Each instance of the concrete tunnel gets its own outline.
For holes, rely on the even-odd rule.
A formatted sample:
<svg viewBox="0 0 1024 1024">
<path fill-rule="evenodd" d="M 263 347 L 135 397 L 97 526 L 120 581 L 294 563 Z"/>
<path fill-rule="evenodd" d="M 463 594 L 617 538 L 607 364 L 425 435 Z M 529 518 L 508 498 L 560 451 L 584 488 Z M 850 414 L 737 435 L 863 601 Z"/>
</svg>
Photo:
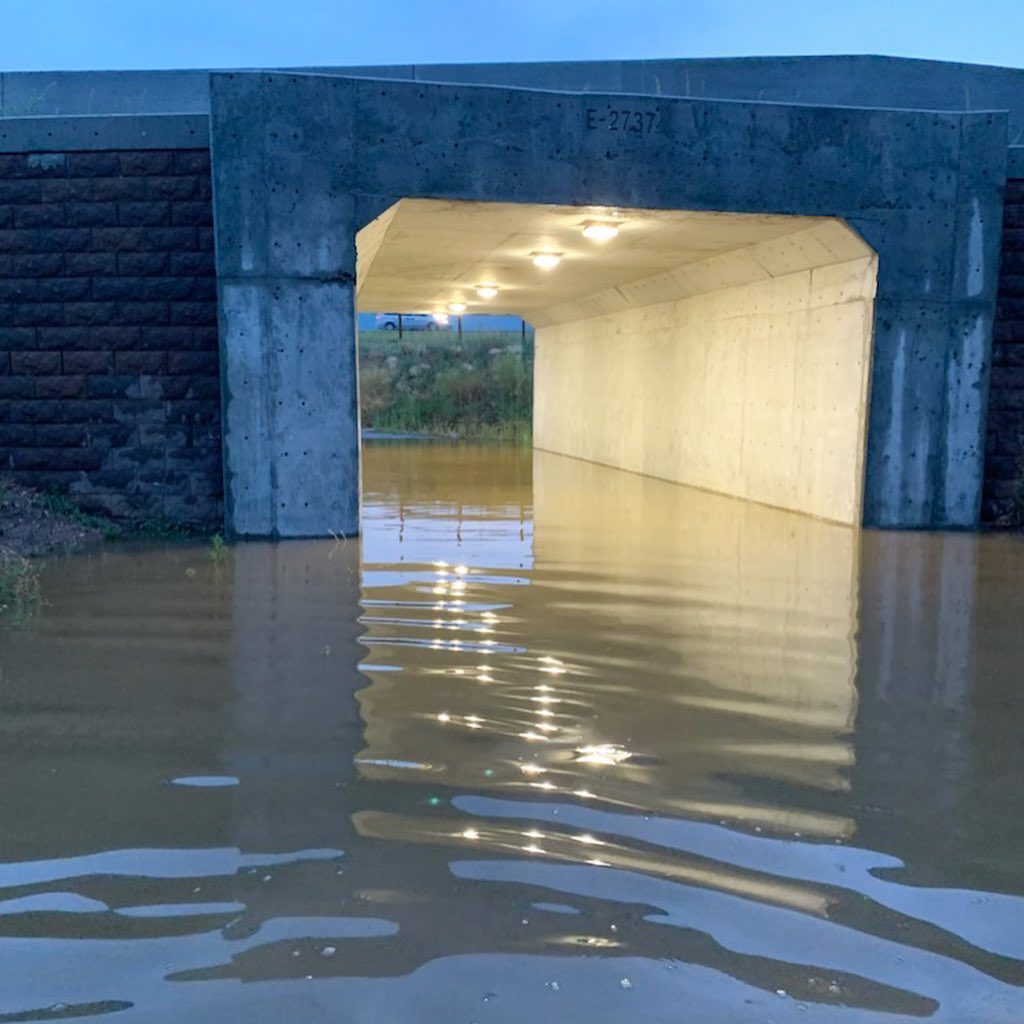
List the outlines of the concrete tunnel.
<svg viewBox="0 0 1024 1024">
<path fill-rule="evenodd" d="M 402 199 L 365 226 L 357 235 L 357 300 L 360 311 L 443 312 L 454 302 L 470 311 L 521 315 L 536 327 L 534 444 L 541 449 L 847 524 L 861 522 L 865 434 L 877 257 L 861 238 L 835 218 Z M 498 290 L 483 300 L 475 290 L 482 284 Z M 554 267 L 535 266 L 536 255 L 551 257 Z"/>
<path fill-rule="evenodd" d="M 356 309 L 429 312 L 457 300 L 472 306 L 476 284 L 498 286 L 487 310 L 519 314 L 536 326 L 535 443 L 539 448 L 850 525 L 908 528 L 970 527 L 978 523 L 982 492 L 989 371 L 999 263 L 1007 126 L 1005 113 L 916 111 L 793 105 L 649 95 L 618 96 L 293 73 L 233 72 L 210 75 L 210 123 L 219 315 L 226 527 L 233 536 L 290 537 L 355 534 L 360 526 L 360 457 Z M 614 222 L 619 234 L 601 246 L 582 234 L 586 221 Z M 538 270 L 530 255 L 544 250 L 563 254 L 556 270 Z"/>
</svg>

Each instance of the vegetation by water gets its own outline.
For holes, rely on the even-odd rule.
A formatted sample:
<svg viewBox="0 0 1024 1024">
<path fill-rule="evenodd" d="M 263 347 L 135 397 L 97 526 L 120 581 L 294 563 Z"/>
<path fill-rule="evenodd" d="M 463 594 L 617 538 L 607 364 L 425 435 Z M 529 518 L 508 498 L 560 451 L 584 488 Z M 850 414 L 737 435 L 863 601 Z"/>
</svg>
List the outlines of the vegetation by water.
<svg viewBox="0 0 1024 1024">
<path fill-rule="evenodd" d="M 28 559 L 7 548 L 0 548 L 0 612 L 9 610 L 22 611 L 38 603 L 40 599 L 40 582 L 38 570 Z"/>
<path fill-rule="evenodd" d="M 529 443 L 531 436 L 533 355 L 532 333 L 523 336 L 517 332 L 466 332 L 460 340 L 453 331 L 407 331 L 400 340 L 395 331 L 372 331 L 360 333 L 360 383 L 363 428 L 383 431 Z"/>
<path fill-rule="evenodd" d="M 50 492 L 35 493 L 32 500 L 42 509 L 79 525 L 88 531 L 96 533 L 106 540 L 117 539 L 171 540 L 192 537 L 197 533 L 196 528 L 159 516 L 125 520 L 116 520 L 83 511 L 74 500 L 66 495 Z"/>
<path fill-rule="evenodd" d="M 223 536 L 219 532 L 211 538 L 209 546 L 209 557 L 215 566 L 221 566 L 227 561 L 228 553 L 228 546 Z"/>
</svg>

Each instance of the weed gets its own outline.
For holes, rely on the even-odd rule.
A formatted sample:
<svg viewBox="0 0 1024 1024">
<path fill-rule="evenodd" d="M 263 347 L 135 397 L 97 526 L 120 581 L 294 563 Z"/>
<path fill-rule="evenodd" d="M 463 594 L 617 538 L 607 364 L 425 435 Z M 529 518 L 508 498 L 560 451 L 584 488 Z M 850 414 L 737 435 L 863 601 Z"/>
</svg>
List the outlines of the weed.
<svg viewBox="0 0 1024 1024">
<path fill-rule="evenodd" d="M 214 565 L 219 566 L 223 565 L 227 560 L 229 549 L 224 537 L 219 533 L 212 535 L 209 546 L 209 556 Z"/>
<path fill-rule="evenodd" d="M 38 604 L 40 600 L 40 580 L 37 568 L 27 559 L 8 549 L 0 548 L 0 610 L 24 611 Z"/>
<path fill-rule="evenodd" d="M 195 536 L 197 530 L 190 525 L 176 522 L 161 516 L 155 516 L 143 520 L 133 521 L 125 524 L 120 537 L 149 540 L 180 540 Z"/>
<path fill-rule="evenodd" d="M 393 399 L 393 383 L 392 376 L 385 367 L 370 364 L 360 368 L 359 380 L 360 402 L 362 409 L 369 413 L 376 412 L 386 408 Z"/>
</svg>

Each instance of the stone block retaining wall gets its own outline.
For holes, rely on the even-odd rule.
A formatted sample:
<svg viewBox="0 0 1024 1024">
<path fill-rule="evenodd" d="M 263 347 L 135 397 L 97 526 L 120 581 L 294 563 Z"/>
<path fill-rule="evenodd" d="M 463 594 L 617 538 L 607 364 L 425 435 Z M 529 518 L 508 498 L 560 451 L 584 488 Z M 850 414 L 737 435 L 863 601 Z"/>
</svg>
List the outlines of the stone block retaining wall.
<svg viewBox="0 0 1024 1024">
<path fill-rule="evenodd" d="M 209 153 L 208 149 L 0 154 L 0 470 L 35 488 L 69 494 L 82 508 L 119 517 L 158 518 L 199 525 L 216 524 L 222 519 L 222 472 L 216 294 Z"/>
</svg>

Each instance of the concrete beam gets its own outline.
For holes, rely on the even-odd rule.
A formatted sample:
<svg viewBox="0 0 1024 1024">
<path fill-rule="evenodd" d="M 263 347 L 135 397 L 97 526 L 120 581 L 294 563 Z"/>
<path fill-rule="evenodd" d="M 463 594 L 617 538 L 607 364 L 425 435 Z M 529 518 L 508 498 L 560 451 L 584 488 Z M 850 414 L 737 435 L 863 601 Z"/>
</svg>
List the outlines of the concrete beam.
<svg viewBox="0 0 1024 1024">
<path fill-rule="evenodd" d="M 147 115 L 44 117 L 0 117 L 0 152 L 11 153 L 157 149 L 206 148 L 209 144 L 209 118 L 201 114 L 172 114 L 168 115 Z"/>
</svg>

